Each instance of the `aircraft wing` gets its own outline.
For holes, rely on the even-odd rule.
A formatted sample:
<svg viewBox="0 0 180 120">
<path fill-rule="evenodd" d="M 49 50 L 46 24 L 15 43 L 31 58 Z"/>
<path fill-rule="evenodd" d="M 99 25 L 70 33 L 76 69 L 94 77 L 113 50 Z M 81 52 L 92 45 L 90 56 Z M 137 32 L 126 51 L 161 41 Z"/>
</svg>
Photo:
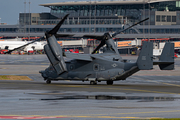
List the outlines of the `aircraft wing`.
<svg viewBox="0 0 180 120">
<path fill-rule="evenodd" d="M 173 61 L 153 61 L 153 65 L 166 64 L 173 64 L 175 62 Z"/>
<path fill-rule="evenodd" d="M 91 54 L 81 54 L 77 53 L 65 52 L 66 57 L 69 58 L 79 60 L 92 61 L 92 59 L 90 55 Z"/>
<path fill-rule="evenodd" d="M 65 34 L 59 33 L 54 36 L 58 38 L 59 37 L 76 37 L 89 38 L 101 40 L 103 36 L 103 34 L 101 33 L 97 33 L 93 34 L 95 33 L 90 34 L 84 33 L 75 33 Z"/>
<path fill-rule="evenodd" d="M 75 35 L 73 34 L 56 34 L 55 36 L 56 38 L 61 37 L 71 37 Z"/>
<path fill-rule="evenodd" d="M 118 61 L 122 60 L 121 56 L 115 53 L 104 53 L 100 54 L 91 54 L 92 59 L 93 58 L 102 59 L 113 60 Z"/>
</svg>

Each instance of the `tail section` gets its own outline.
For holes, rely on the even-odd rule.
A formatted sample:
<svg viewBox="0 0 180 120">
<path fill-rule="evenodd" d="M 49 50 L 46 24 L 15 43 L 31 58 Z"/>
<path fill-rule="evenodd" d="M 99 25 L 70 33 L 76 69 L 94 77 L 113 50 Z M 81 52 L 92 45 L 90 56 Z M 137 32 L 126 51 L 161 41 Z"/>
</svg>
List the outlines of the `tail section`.
<svg viewBox="0 0 180 120">
<path fill-rule="evenodd" d="M 67 68 L 65 62 L 63 58 L 63 53 L 60 45 L 58 44 L 56 39 L 54 35 L 50 37 L 49 36 L 47 40 L 48 42 L 47 46 L 46 44 L 44 48 L 44 49 L 46 53 L 46 56 L 47 54 L 49 60 L 54 68 L 56 70 L 57 74 L 61 74 L 67 71 Z"/>
<path fill-rule="evenodd" d="M 163 50 L 161 55 L 159 59 L 159 68 L 162 70 L 173 70 L 174 68 L 174 43 L 166 43 Z"/>
<path fill-rule="evenodd" d="M 137 65 L 140 70 L 148 70 L 153 69 L 153 43 L 151 42 L 144 42 L 142 47 L 141 51 L 137 60 Z"/>
</svg>

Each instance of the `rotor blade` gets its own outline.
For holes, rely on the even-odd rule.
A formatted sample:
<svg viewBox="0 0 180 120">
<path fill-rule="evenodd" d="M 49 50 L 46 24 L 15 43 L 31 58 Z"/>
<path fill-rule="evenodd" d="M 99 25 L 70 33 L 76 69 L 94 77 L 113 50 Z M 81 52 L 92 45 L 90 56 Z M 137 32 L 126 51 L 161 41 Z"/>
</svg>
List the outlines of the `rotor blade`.
<svg viewBox="0 0 180 120">
<path fill-rule="evenodd" d="M 68 16 L 70 14 L 68 14 L 65 16 L 64 17 L 53 29 L 48 32 L 48 34 L 54 34 L 52 35 L 56 34 L 59 29 L 65 20 Z"/>
<path fill-rule="evenodd" d="M 73 34 L 55 34 L 55 36 L 56 38 L 61 37 L 71 37 L 75 35 Z"/>
<path fill-rule="evenodd" d="M 38 41 L 46 39 L 44 38 L 46 37 L 42 37 L 34 41 L 28 43 L 19 47 L 13 49 L 6 52 L 5 53 L 5 54 L 9 54 L 13 51 L 20 49 L 27 46 L 28 45 Z"/>
<path fill-rule="evenodd" d="M 98 50 L 105 45 L 105 40 L 102 40 L 101 42 L 92 53 L 93 54 Z"/>
<path fill-rule="evenodd" d="M 127 28 L 121 31 L 117 32 L 113 34 L 112 33 L 112 37 L 115 37 L 116 35 L 121 33 L 122 32 L 126 31 L 126 30 L 131 28 L 137 25 L 138 24 L 139 24 L 149 19 L 150 18 L 147 18 L 143 20 L 138 22 Z"/>
</svg>

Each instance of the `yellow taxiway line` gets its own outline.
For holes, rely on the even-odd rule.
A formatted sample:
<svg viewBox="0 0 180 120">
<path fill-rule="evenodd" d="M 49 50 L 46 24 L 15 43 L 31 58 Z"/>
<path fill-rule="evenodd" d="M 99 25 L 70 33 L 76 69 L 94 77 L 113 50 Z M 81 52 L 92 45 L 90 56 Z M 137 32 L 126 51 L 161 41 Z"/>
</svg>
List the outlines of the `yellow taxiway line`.
<svg viewBox="0 0 180 120">
<path fill-rule="evenodd" d="M 64 118 L 62 117 L 67 118 L 112 118 L 116 119 L 114 118 L 119 119 L 164 119 L 161 117 L 141 117 L 125 116 L 124 117 L 122 116 L 121 117 L 116 115 L 129 115 L 145 114 L 164 113 L 179 113 L 180 111 L 180 110 L 173 110 L 171 111 L 154 111 L 142 112 L 138 112 L 122 113 L 112 113 L 111 115 L 105 114 L 97 115 L 99 114 L 89 114 L 85 115 L 87 114 L 79 115 L 56 115 L 52 116 L 36 115 L 0 115 L 0 119 L 2 116 L 2 118 L 6 116 L 7 117 L 12 117 L 17 118 L 15 117 L 19 118 L 24 119 L 22 118 L 26 119 L 28 117 L 35 117 L 35 119 L 51 118 Z"/>
</svg>

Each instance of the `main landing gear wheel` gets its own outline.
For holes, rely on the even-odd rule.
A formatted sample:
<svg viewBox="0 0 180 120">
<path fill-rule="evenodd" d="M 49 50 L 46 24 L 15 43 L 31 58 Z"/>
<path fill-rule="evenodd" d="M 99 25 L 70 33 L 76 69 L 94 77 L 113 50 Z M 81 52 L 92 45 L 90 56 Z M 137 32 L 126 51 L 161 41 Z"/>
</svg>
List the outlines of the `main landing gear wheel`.
<svg viewBox="0 0 180 120">
<path fill-rule="evenodd" d="M 109 81 L 111 80 L 107 81 L 106 80 L 107 85 L 113 85 L 113 81 Z"/>
<path fill-rule="evenodd" d="M 90 85 L 96 85 L 98 83 L 95 81 L 90 81 Z"/>
<path fill-rule="evenodd" d="M 47 80 L 46 82 L 47 84 L 51 84 L 51 80 Z"/>
</svg>

